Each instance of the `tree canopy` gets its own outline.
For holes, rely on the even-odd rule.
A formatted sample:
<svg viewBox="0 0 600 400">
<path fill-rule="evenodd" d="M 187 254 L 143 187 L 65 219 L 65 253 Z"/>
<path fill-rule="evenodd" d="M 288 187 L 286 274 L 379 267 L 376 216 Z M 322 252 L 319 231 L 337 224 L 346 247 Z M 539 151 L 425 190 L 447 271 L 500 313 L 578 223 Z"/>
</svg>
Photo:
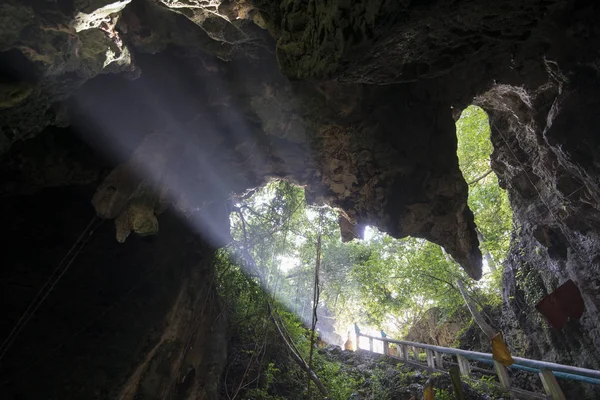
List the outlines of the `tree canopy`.
<svg viewBox="0 0 600 400">
<path fill-rule="evenodd" d="M 231 230 L 236 254 L 247 254 L 256 264 L 247 268 L 247 272 L 260 280 L 263 286 L 308 325 L 312 311 L 315 260 L 317 253 L 317 236 L 322 234 L 320 282 L 321 298 L 318 306 L 323 316 L 321 324 L 322 328 L 327 318 L 335 321 L 338 334 L 345 335 L 345 328 L 356 321 L 402 335 L 427 308 L 438 307 L 450 315 L 463 305 L 463 300 L 455 285 L 457 279 L 463 281 L 474 296 L 498 298 L 499 281 L 497 276 L 485 285 L 477 285 L 468 278 L 460 267 L 439 246 L 422 239 L 408 238 L 397 240 L 372 228 L 373 233 L 369 240 L 342 243 L 337 223 L 339 214 L 331 208 L 310 206 L 306 203 L 303 189 L 285 181 L 273 181 L 246 199 L 238 199 L 231 217 Z M 472 106 L 465 109 L 457 124 L 458 154 L 460 167 L 469 186 L 469 205 L 474 213 L 477 226 L 483 240 L 481 246 L 490 268 L 495 269 L 502 264 L 508 249 L 511 224 L 511 212 L 506 194 L 498 185 L 497 178 L 490 168 L 491 141 L 487 116 L 482 109 Z"/>
<path fill-rule="evenodd" d="M 451 314 L 461 306 L 463 301 L 455 285 L 457 278 L 463 281 L 474 291 L 476 287 L 460 267 L 439 246 L 422 239 L 408 238 L 397 240 L 377 230 L 368 241 L 356 240 L 342 244 L 337 224 L 338 216 L 335 210 L 325 207 L 310 207 L 304 200 L 303 189 L 287 182 L 277 181 L 269 184 L 250 198 L 238 204 L 231 218 L 234 244 L 238 254 L 248 253 L 257 266 L 247 266 L 247 272 L 261 281 L 264 288 L 308 325 L 311 316 L 314 274 L 318 232 L 322 233 L 322 250 L 320 281 L 321 299 L 318 306 L 321 317 L 320 329 L 333 333 L 333 326 L 327 326 L 328 319 L 335 323 L 337 334 L 345 336 L 345 327 L 355 322 L 402 335 L 429 307 L 439 307 Z"/>
</svg>

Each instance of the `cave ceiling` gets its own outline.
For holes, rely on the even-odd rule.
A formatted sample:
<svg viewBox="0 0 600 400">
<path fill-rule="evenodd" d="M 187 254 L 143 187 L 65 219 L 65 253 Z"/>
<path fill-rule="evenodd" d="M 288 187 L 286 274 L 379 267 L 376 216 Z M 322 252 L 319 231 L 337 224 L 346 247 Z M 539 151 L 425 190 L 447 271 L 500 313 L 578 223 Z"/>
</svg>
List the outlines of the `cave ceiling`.
<svg viewBox="0 0 600 400">
<path fill-rule="evenodd" d="M 339 208 L 343 239 L 359 236 L 363 225 L 374 225 L 396 237 L 418 236 L 442 245 L 475 280 L 481 276 L 481 258 L 472 214 L 467 205 L 467 186 L 457 166 L 455 123 L 461 109 L 494 85 L 495 78 L 516 84 L 540 85 L 546 80 L 544 55 L 552 50 L 549 39 L 539 34 L 547 20 L 563 2 L 556 1 L 488 2 L 387 2 L 377 1 L 299 2 L 102 0 L 45 2 L 9 0 L 0 4 L 0 150 L 2 154 L 0 195 L 31 193 L 46 187 L 96 183 L 99 188 L 91 201 L 101 217 L 115 220 L 117 240 L 124 241 L 131 232 L 144 235 L 158 232 L 161 214 L 169 205 L 217 232 L 219 242 L 226 241 L 227 218 L 215 222 L 206 205 L 225 204 L 225 200 L 274 178 L 284 178 L 304 186 L 309 201 Z M 110 161 L 99 161 L 90 146 L 109 156 Z"/>
</svg>

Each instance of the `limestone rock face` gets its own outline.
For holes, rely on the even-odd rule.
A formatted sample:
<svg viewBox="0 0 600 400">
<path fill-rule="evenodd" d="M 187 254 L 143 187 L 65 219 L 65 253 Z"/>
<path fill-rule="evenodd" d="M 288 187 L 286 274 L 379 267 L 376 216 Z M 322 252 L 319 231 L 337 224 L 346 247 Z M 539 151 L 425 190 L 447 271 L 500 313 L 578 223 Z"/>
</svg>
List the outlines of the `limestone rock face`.
<svg viewBox="0 0 600 400">
<path fill-rule="evenodd" d="M 407 334 L 403 339 L 409 341 L 430 344 L 445 347 L 454 347 L 459 332 L 469 323 L 465 313 L 448 317 L 438 308 L 431 308 L 423 313 L 423 316 L 415 323 L 411 327 Z"/>
<path fill-rule="evenodd" d="M 571 15 L 562 15 L 557 21 L 566 25 L 565 31 L 552 31 L 553 43 L 547 50 L 548 58 L 544 61 L 545 79 L 534 79 L 522 86 L 498 84 L 476 98 L 475 103 L 480 105 L 489 113 L 494 149 L 491 165 L 498 175 L 501 185 L 507 189 L 517 225 L 504 275 L 502 326 L 507 340 L 516 353 L 561 363 L 598 368 L 600 359 L 596 350 L 600 339 L 598 327 L 599 288 L 598 283 L 598 223 L 599 219 L 598 196 L 598 166 L 599 144 L 596 132 L 599 115 L 590 111 L 598 107 L 596 94 L 599 89 L 597 82 L 598 51 L 585 52 L 588 45 L 598 41 L 598 35 L 589 35 L 597 7 L 576 8 Z M 578 285 L 585 303 L 586 311 L 580 320 L 570 322 L 560 331 L 552 329 L 534 307 L 545 296 L 570 279 Z M 585 58 L 577 58 L 574 54 L 585 54 Z M 587 396 L 597 397 L 589 392 Z"/>
<path fill-rule="evenodd" d="M 301 79 L 335 79 L 339 81 L 383 84 L 411 81 L 439 76 L 465 63 L 479 64 L 477 68 L 494 68 L 487 57 L 495 52 L 511 52 L 515 46 L 526 41 L 546 14 L 563 2 L 534 0 L 490 3 L 484 0 L 473 0 L 457 3 L 442 1 L 421 2 L 369 0 L 349 1 L 316 1 L 307 6 L 301 0 L 288 0 L 278 3 L 258 0 L 260 7 L 268 16 L 268 24 L 278 39 L 277 54 L 282 71 L 290 77 Z"/>
<path fill-rule="evenodd" d="M 100 73 L 130 71 L 134 69 L 129 50 L 115 30 L 118 14 L 130 1 L 104 1 L 86 2 L 82 11 L 61 2 L 39 2 L 34 5 L 29 2 L 8 0 L 0 5 L 1 24 L 0 51 L 1 76 L 0 81 L 0 153 L 4 152 L 17 140 L 31 137 L 49 125 L 65 126 L 69 122 L 58 103 L 66 99 L 84 82 Z"/>
<path fill-rule="evenodd" d="M 597 282 L 599 269 L 598 226 L 600 214 L 597 201 L 598 195 L 597 167 L 593 161 L 598 155 L 598 143 L 595 138 L 597 117 L 586 112 L 592 101 L 590 95 L 598 90 L 596 85 L 577 86 L 578 74 L 556 78 L 568 79 L 549 82 L 535 91 L 527 91 L 521 88 L 500 85 L 478 99 L 490 115 L 494 145 L 493 166 L 508 191 L 518 226 L 512 241 L 512 246 L 503 279 L 504 297 L 502 324 L 510 345 L 519 353 L 561 363 L 599 368 L 600 358 L 596 350 L 600 339 L 597 323 L 600 291 Z M 571 321 L 560 331 L 552 329 L 535 307 L 539 301 L 569 279 L 577 284 L 582 294 L 586 309 L 580 320 Z M 584 122 L 578 122 L 580 113 L 587 115 Z M 598 393 L 590 391 L 581 394 L 595 397 Z"/>
</svg>

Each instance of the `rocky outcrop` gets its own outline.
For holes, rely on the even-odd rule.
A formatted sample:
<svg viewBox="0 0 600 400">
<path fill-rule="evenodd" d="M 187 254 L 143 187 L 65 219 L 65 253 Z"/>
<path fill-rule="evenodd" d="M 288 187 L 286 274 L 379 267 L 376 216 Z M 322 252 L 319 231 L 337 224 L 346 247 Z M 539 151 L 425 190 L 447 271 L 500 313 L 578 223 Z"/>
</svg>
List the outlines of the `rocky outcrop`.
<svg viewBox="0 0 600 400">
<path fill-rule="evenodd" d="M 598 224 L 597 185 L 595 159 L 598 153 L 595 132 L 597 121 L 589 114 L 585 123 L 577 122 L 591 100 L 590 92 L 598 89 L 588 83 L 585 87 L 577 85 L 577 72 L 572 75 L 555 75 L 560 81 L 552 81 L 533 92 L 509 86 L 498 86 L 479 99 L 490 115 L 494 145 L 493 165 L 502 183 L 507 187 L 518 226 L 513 238 L 511 252 L 505 270 L 503 283 L 504 289 L 503 327 L 516 353 L 562 363 L 598 368 L 600 360 L 596 349 L 599 344 L 598 321 L 598 247 L 597 228 Z M 560 331 L 552 329 L 533 307 L 545 296 L 571 278 L 579 287 L 587 310 L 580 320 L 571 322 Z"/>
<path fill-rule="evenodd" d="M 599 144 L 595 131 L 598 123 L 596 96 L 598 90 L 596 61 L 599 55 L 593 51 L 578 59 L 573 56 L 599 37 L 589 34 L 594 7 L 577 9 L 572 16 L 562 16 L 560 21 L 568 25 L 567 34 L 559 37 L 550 53 L 554 58 L 545 61 L 546 80 L 530 86 L 497 85 L 476 100 L 489 114 L 494 148 L 492 163 L 502 185 L 507 188 L 517 225 L 503 279 L 504 300 L 502 326 L 508 341 L 516 354 L 598 369 L 600 361 L 597 350 L 600 338 L 598 327 L 599 272 L 598 261 L 598 169 L 597 164 Z M 570 278 L 577 284 L 584 299 L 586 310 L 581 319 L 570 322 L 560 331 L 551 328 L 533 306 Z"/>
<path fill-rule="evenodd" d="M 260 0 L 256 2 L 264 14 L 272 33 L 278 38 L 277 55 L 282 71 L 288 76 L 299 79 L 334 79 L 340 81 L 386 84 L 411 81 L 439 76 L 449 72 L 462 64 L 476 65 L 480 68 L 494 68 L 489 56 L 494 53 L 508 53 L 531 37 L 536 27 L 546 14 L 563 2 L 533 0 L 506 3 L 500 2 L 491 4 L 482 0 L 459 2 L 430 1 L 424 2 L 367 0 L 355 1 L 313 2 L 308 7 L 298 0 L 288 0 L 278 4 Z"/>
<path fill-rule="evenodd" d="M 64 2 L 42 2 L 34 4 L 13 0 L 3 2 L 0 6 L 0 22 L 3 27 L 0 39 L 0 135 L 0 153 L 4 153 L 15 141 L 33 136 L 49 125 L 68 126 L 68 116 L 60 103 L 67 98 L 86 81 L 101 73 L 130 71 L 134 70 L 129 49 L 123 42 L 115 28 L 119 13 L 130 1 L 113 1 L 75 2 L 71 5 Z"/>
<path fill-rule="evenodd" d="M 113 64 L 133 69 L 131 63 L 115 62 L 115 50 L 102 47 L 102 40 L 119 48 L 122 56 L 130 53 L 128 45 L 145 52 L 159 51 L 170 43 L 180 44 L 191 61 L 203 66 L 185 79 L 210 79 L 212 84 L 190 85 L 203 91 L 205 97 L 192 96 L 197 109 L 189 112 L 173 127 L 172 121 L 179 105 L 169 104 L 162 108 L 163 118 L 155 118 L 170 142 L 164 149 L 171 164 L 158 174 L 167 174 L 172 201 L 194 208 L 208 202 L 222 202 L 230 195 L 260 185 L 271 177 L 282 177 L 307 186 L 312 201 L 339 207 L 351 225 L 376 225 L 396 237 L 421 236 L 443 245 L 475 279 L 479 278 L 481 258 L 474 232 L 473 217 L 466 205 L 466 186 L 458 169 L 451 111 L 443 108 L 438 97 L 430 87 L 366 87 L 355 85 L 290 83 L 277 70 L 274 57 L 268 50 L 269 39 L 257 24 L 257 12 L 248 4 L 239 1 L 213 10 L 211 5 L 191 7 L 171 2 L 160 5 L 145 2 L 126 12 L 127 1 L 115 2 L 98 2 L 68 11 L 73 17 L 64 27 L 77 38 L 85 32 L 96 35 L 99 41 L 82 45 L 85 51 L 96 49 L 106 56 L 103 62 L 90 67 L 77 54 L 71 64 L 78 75 L 77 86 Z M 117 219 L 119 241 L 124 239 L 130 230 L 148 234 L 157 230 L 152 211 L 146 213 L 139 210 Z M 27 101 L 6 109 L 5 114 L 24 115 L 21 108 L 32 102 L 44 101 L 44 107 L 62 98 L 58 93 L 42 99 L 34 92 Z M 130 133 L 109 133 L 113 153 L 121 150 Z M 227 47 L 213 55 L 234 60 L 227 65 L 204 53 L 215 47 L 215 42 Z M 37 129 L 17 120 L 10 122 L 11 128 L 32 135 Z M 184 16 L 178 19 L 173 14 L 155 26 L 150 22 L 165 12 L 165 6 Z M 206 190 L 190 195 L 184 188 L 221 185 L 218 192 Z M 65 72 L 60 68 L 51 78 L 43 70 L 34 72 L 35 77 L 42 75 L 68 92 L 54 77 Z M 154 176 L 153 160 L 134 173 Z M 190 90 L 183 78 L 168 77 L 177 88 Z M 7 44 L 15 54 L 22 54 L 22 43 Z M 184 163 L 189 170 L 203 171 L 193 178 L 180 169 Z M 183 43 L 182 36 L 198 40 L 194 47 Z M 86 109 L 89 119 L 97 118 L 95 107 Z M 164 73 L 158 73 L 148 79 L 165 79 Z M 85 108 L 85 99 L 73 105 L 79 109 Z M 117 87 L 110 101 L 122 95 Z M 134 193 L 116 192 L 128 199 Z M 37 122 L 40 127 L 51 122 L 45 119 Z M 133 115 L 123 115 L 122 119 L 131 120 Z M 139 220 L 131 215 L 147 215 Z M 98 215 L 109 216 L 102 209 Z M 30 9 L 33 14 L 45 11 Z M 223 135 L 222 128 L 232 133 Z M 203 198 L 211 191 L 210 199 Z"/>
<path fill-rule="evenodd" d="M 70 267 L 3 357 L 1 367 L 3 377 L 0 387 L 0 396 L 4 399 L 64 398 L 113 399 L 217 398 L 218 385 L 227 354 L 226 317 L 212 283 L 212 263 L 215 250 L 171 212 L 161 215 L 161 235 L 150 238 L 131 237 L 125 247 L 115 243 L 113 228 L 107 224 L 92 224 L 92 231 L 86 231 L 83 245 L 74 247 L 75 257 Z M 12 234 L 4 240 L 3 260 L 12 268 L 2 270 L 3 318 L 0 327 L 3 339 L 79 236 L 94 214 L 88 202 L 95 188 L 88 186 L 50 188 L 32 195 L 4 197 L 0 199 L 3 210 L 13 216 L 3 227 Z"/>
</svg>

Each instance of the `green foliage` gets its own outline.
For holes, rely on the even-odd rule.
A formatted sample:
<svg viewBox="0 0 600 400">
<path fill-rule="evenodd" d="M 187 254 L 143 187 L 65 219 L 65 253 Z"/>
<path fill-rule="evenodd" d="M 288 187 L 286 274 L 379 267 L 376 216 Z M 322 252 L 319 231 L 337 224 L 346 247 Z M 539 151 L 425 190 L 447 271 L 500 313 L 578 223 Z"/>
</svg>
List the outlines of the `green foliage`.
<svg viewBox="0 0 600 400">
<path fill-rule="evenodd" d="M 455 398 L 454 394 L 451 391 L 443 389 L 434 388 L 435 398 L 437 400 L 454 400 Z"/>
<path fill-rule="evenodd" d="M 399 382 L 396 382 L 392 379 L 390 379 L 390 375 L 386 369 L 387 368 L 377 368 L 372 371 L 370 379 L 369 392 L 369 398 L 374 399 L 385 399 L 392 398 L 392 394 L 396 389 Z"/>
<path fill-rule="evenodd" d="M 234 355 L 227 370 L 239 370 L 241 374 L 228 374 L 231 380 L 224 383 L 235 393 L 237 388 L 245 388 L 237 394 L 239 398 L 273 400 L 297 398 L 307 394 L 307 375 L 289 358 L 289 349 L 285 347 L 271 320 L 267 305 L 270 301 L 283 330 L 303 357 L 307 361 L 310 347 L 310 332 L 293 312 L 287 311 L 283 305 L 261 289 L 260 280 L 256 277 L 248 276 L 235 260 L 232 253 L 222 249 L 216 257 L 217 287 L 221 296 L 225 300 L 234 344 L 239 344 L 243 347 L 229 352 Z M 342 371 L 339 364 L 327 360 L 319 354 L 315 353 L 313 367 L 330 392 L 329 398 L 338 400 L 347 399 L 356 388 L 362 384 L 362 379 L 351 376 Z M 313 395 L 319 397 L 318 393 L 313 389 Z M 245 387 L 252 383 L 250 388 Z"/>
<path fill-rule="evenodd" d="M 283 397 L 276 396 L 269 394 L 269 389 L 275 380 L 280 370 L 275 367 L 274 363 L 269 363 L 264 371 L 264 386 L 257 388 L 249 389 L 245 394 L 244 399 L 253 399 L 276 400 L 284 400 Z"/>
<path fill-rule="evenodd" d="M 350 251 L 351 267 L 347 273 L 338 301 L 349 318 L 375 326 L 384 326 L 391 321 L 395 324 L 386 328 L 398 336 L 405 334 L 408 328 L 421 317 L 426 310 L 432 307 L 439 307 L 448 316 L 463 306 L 463 300 L 455 285 L 457 279 L 469 282 L 463 270 L 438 246 L 422 239 L 409 238 L 398 240 L 377 232 L 369 242 L 356 241 L 346 245 L 346 251 Z M 326 289 L 323 295 L 326 299 L 329 294 Z"/>
<path fill-rule="evenodd" d="M 337 363 L 325 360 L 323 357 L 317 356 L 315 368 L 317 374 L 323 381 L 329 392 L 329 399 L 336 400 L 347 400 L 357 388 L 361 386 L 364 381 L 364 377 L 355 377 L 341 370 L 341 365 Z"/>
<path fill-rule="evenodd" d="M 289 358 L 287 350 L 279 339 L 277 331 L 271 321 L 267 306 L 270 298 L 262 289 L 258 280 L 247 275 L 229 251 L 223 248 L 217 256 L 215 266 L 217 273 L 216 283 L 220 296 L 224 299 L 229 321 L 231 341 L 237 346 L 229 349 L 230 360 L 227 367 L 225 385 L 232 398 L 276 400 L 290 397 L 286 394 L 302 392 L 305 382 L 303 373 Z M 288 313 L 281 313 L 281 320 L 294 337 L 300 348 L 306 351 L 308 342 L 303 328 L 299 329 L 300 324 Z"/>
<path fill-rule="evenodd" d="M 355 322 L 385 330 L 393 336 L 400 337 L 431 307 L 439 307 L 445 315 L 452 315 L 463 307 L 464 302 L 455 284 L 457 279 L 463 280 L 470 292 L 481 302 L 499 301 L 499 296 L 490 294 L 474 285 L 462 269 L 439 246 L 422 239 L 408 238 L 397 240 L 375 230 L 368 241 L 341 242 L 337 223 L 338 215 L 333 209 L 311 207 L 306 204 L 302 188 L 283 181 L 274 181 L 255 193 L 252 197 L 239 202 L 231 217 L 234 242 L 233 248 L 244 264 L 245 255 L 254 262 L 245 264 L 244 269 L 289 310 L 308 326 L 312 316 L 312 302 L 317 236 L 322 233 L 319 314 L 335 317 L 337 331 L 345 339 L 346 328 Z M 334 326 L 323 326 L 325 320 L 321 317 L 321 327 L 333 332 Z"/>
<path fill-rule="evenodd" d="M 522 263 L 516 273 L 515 276 L 518 287 L 523 291 L 526 303 L 531 307 L 538 303 L 541 299 L 547 295 L 547 291 L 540 273 L 528 263 Z"/>
<path fill-rule="evenodd" d="M 500 387 L 496 377 L 494 376 L 483 375 L 475 379 L 468 379 L 468 384 L 479 393 L 487 395 L 492 399 L 500 399 L 504 398 L 505 393 L 500 390 Z"/>
<path fill-rule="evenodd" d="M 458 143 L 457 153 L 459 160 L 459 165 L 465 179 L 469 185 L 468 205 L 475 215 L 475 221 L 484 240 L 481 244 L 482 251 L 489 256 L 489 261 L 491 269 L 500 267 L 506 258 L 510 242 L 510 235 L 512 227 L 512 212 L 506 192 L 500 187 L 495 173 L 491 172 L 490 158 L 493 148 L 490 138 L 490 129 L 487 114 L 481 108 L 474 106 L 469 106 L 462 112 L 461 117 L 456 123 Z M 495 282 L 497 287 L 499 282 Z"/>
</svg>

